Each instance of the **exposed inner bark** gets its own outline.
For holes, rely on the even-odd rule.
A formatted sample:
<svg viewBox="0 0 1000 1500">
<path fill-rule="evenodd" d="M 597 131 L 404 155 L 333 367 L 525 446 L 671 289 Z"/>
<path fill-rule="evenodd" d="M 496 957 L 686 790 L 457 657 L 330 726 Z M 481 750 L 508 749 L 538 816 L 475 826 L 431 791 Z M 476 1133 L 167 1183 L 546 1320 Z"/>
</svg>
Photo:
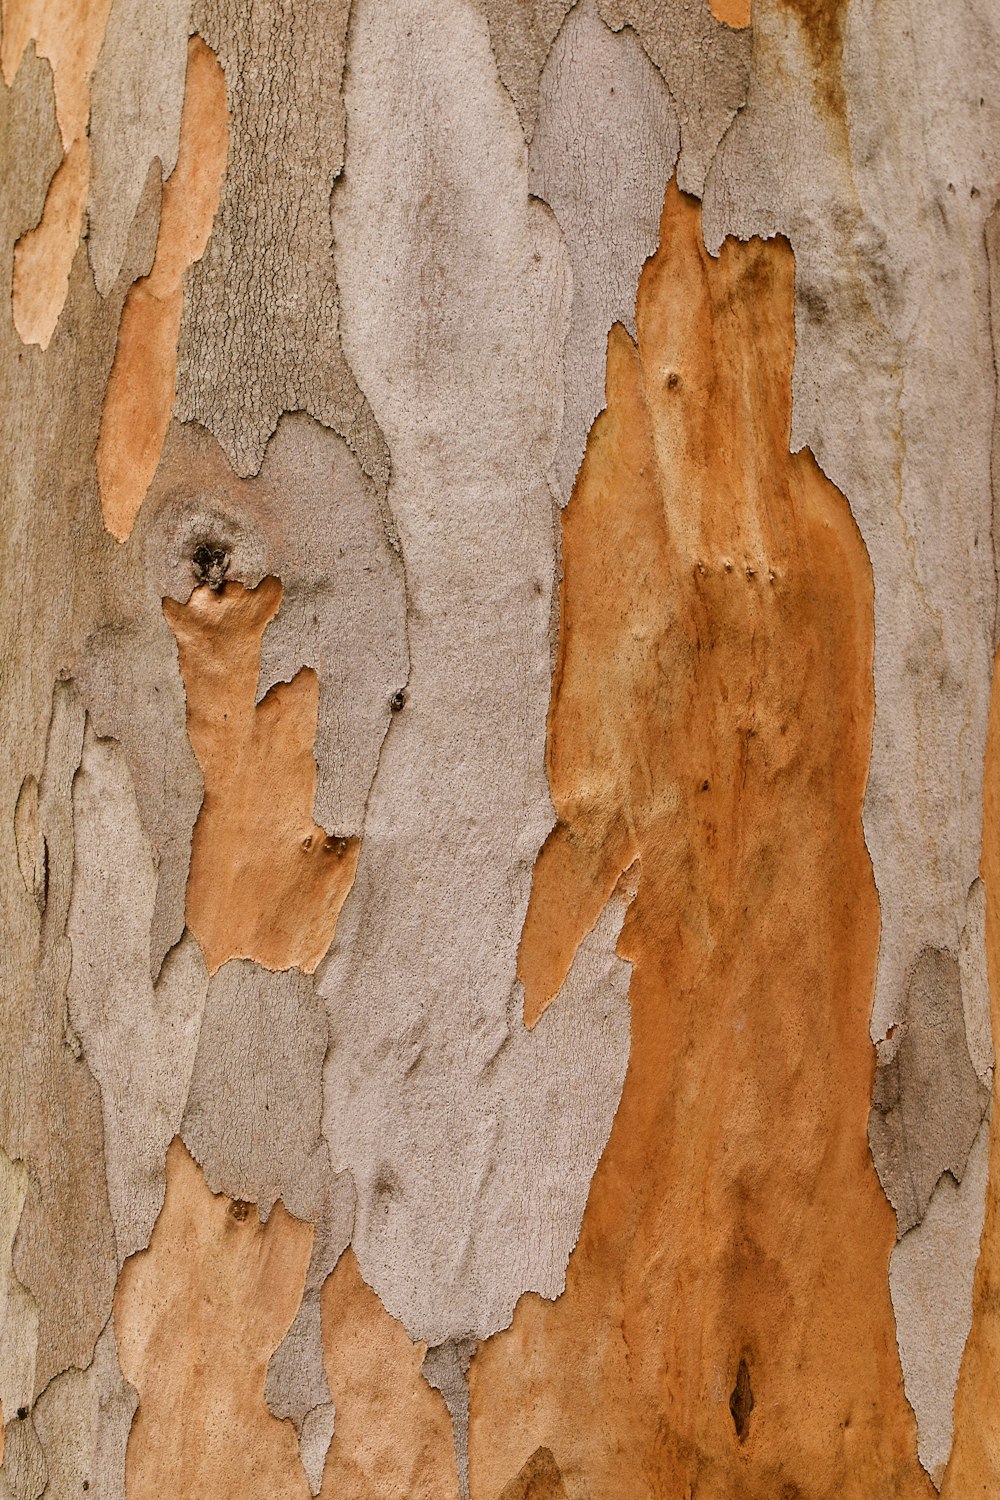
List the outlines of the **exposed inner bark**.
<svg viewBox="0 0 1000 1500">
<path fill-rule="evenodd" d="M 632 962 L 632 1051 L 620 1108 L 593 1185 L 564 1295 L 553 1304 L 525 1296 L 509 1329 L 481 1348 L 471 1368 L 470 1468 L 473 1494 L 489 1500 L 536 1449 L 550 1448 L 570 1494 L 656 1493 L 769 1499 L 786 1489 L 818 1497 L 927 1496 L 931 1486 L 916 1460 L 912 1415 L 904 1399 L 886 1271 L 895 1229 L 867 1150 L 866 1125 L 875 1060 L 868 1030 L 878 935 L 878 905 L 860 821 L 872 719 L 872 581 L 865 551 L 845 501 L 807 453 L 789 454 L 794 259 L 784 241 L 725 242 L 717 261 L 703 250 L 698 204 L 669 189 L 657 254 L 644 270 L 637 303 L 638 349 L 619 326 L 609 339 L 607 411 L 596 421 L 563 527 L 564 567 L 560 644 L 549 726 L 550 781 L 559 821 L 538 861 L 520 954 L 527 1020 L 540 1016 L 620 872 L 637 857 L 642 880 L 618 947 Z"/>
<path fill-rule="evenodd" d="M 188 733 L 205 780 L 205 796 L 193 837 L 187 896 L 187 923 L 202 947 L 211 974 L 230 958 L 250 958 L 273 970 L 296 967 L 312 973 L 329 946 L 341 907 L 355 876 L 360 840 L 335 838 L 314 822 L 312 812 L 317 773 L 313 750 L 317 722 L 318 680 L 315 672 L 304 667 L 289 683 L 278 683 L 256 704 L 262 634 L 280 606 L 282 586 L 268 577 L 253 591 L 235 583 L 198 586 L 185 606 L 167 598 L 163 609 L 177 640 L 188 701 Z"/>
</svg>

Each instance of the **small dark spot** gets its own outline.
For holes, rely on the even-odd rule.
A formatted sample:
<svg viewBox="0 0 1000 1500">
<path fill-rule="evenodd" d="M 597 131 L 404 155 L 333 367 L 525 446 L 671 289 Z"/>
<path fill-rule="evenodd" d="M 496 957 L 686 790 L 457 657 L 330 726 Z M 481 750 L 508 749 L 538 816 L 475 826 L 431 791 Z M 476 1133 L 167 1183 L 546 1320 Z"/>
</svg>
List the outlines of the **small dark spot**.
<svg viewBox="0 0 1000 1500">
<path fill-rule="evenodd" d="M 705 779 L 701 784 L 701 791 L 706 792 L 710 789 L 710 785 L 709 780 Z"/>
<path fill-rule="evenodd" d="M 192 559 L 192 570 L 198 583 L 207 583 L 212 590 L 217 592 L 222 588 L 230 561 L 230 555 L 228 549 L 212 546 L 204 541 L 196 547 Z"/>
<path fill-rule="evenodd" d="M 20 1406 L 17 1410 L 17 1418 L 21 1421 L 25 1420 L 29 1414 L 29 1409 L 25 1406 Z"/>
<path fill-rule="evenodd" d="M 977 187 L 973 186 L 970 190 L 970 197 L 974 199 L 978 198 L 980 195 L 980 191 Z"/>
<path fill-rule="evenodd" d="M 407 696 L 405 689 L 400 688 L 390 697 L 390 708 L 393 713 L 397 713 L 401 711 L 405 705 Z"/>
<path fill-rule="evenodd" d="M 669 389 L 676 389 L 680 382 L 680 378 L 677 372 L 671 372 L 669 374 L 667 380 L 667 385 Z"/>
<path fill-rule="evenodd" d="M 232 1217 L 238 1222 L 244 1222 L 248 1217 L 251 1205 L 247 1202 L 242 1200 L 236 1200 L 231 1203 L 229 1211 Z"/>
<path fill-rule="evenodd" d="M 88 1480 L 84 1480 L 82 1484 L 82 1489 L 85 1491 L 89 1491 L 90 1485 Z"/>
<path fill-rule="evenodd" d="M 723 565 L 725 572 L 729 573 L 732 572 L 733 566 L 732 562 L 727 559 L 723 561 Z"/>
<path fill-rule="evenodd" d="M 751 1388 L 748 1368 L 745 1358 L 740 1358 L 735 1385 L 730 1397 L 729 1406 L 738 1440 L 742 1441 L 746 1434 L 750 1417 L 754 1407 L 754 1400 Z"/>
<path fill-rule="evenodd" d="M 324 848 L 329 852 L 336 852 L 338 855 L 343 853 L 347 844 L 347 840 L 338 836 L 328 834 L 324 841 Z"/>
</svg>

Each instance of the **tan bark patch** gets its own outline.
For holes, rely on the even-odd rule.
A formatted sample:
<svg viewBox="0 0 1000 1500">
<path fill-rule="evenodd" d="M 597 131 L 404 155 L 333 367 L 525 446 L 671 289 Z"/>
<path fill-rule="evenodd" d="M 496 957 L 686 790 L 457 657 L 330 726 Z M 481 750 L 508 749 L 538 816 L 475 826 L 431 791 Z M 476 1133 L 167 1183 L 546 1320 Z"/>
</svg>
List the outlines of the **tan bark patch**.
<svg viewBox="0 0 1000 1500">
<path fill-rule="evenodd" d="M 204 253 L 219 203 L 228 150 L 228 114 L 224 74 L 213 52 L 197 35 L 190 39 L 177 164 L 164 186 L 156 250 L 150 273 L 131 287 L 122 312 L 114 361 L 106 390 L 97 453 L 97 469 L 103 517 L 107 529 L 121 542 L 127 540 L 156 469 L 171 416 L 176 386 L 177 347 L 183 303 L 184 274 Z"/>
<path fill-rule="evenodd" d="M 0 70 L 7 86 L 12 84 L 28 43 L 34 39 L 38 56 L 48 59 L 52 68 L 57 120 L 66 150 L 86 131 L 90 110 L 90 81 L 104 38 L 112 0 L 3 0 L 0 10 L 2 14 L 2 39 L 0 43 Z"/>
<path fill-rule="evenodd" d="M 354 879 L 360 840 L 330 837 L 312 818 L 317 773 L 313 750 L 317 722 L 318 680 L 312 669 L 302 669 L 289 683 L 279 683 L 255 704 L 262 634 L 280 605 L 282 585 L 268 577 L 254 591 L 230 582 L 216 592 L 206 584 L 196 588 L 186 606 L 165 599 L 163 611 L 176 638 L 187 695 L 187 731 L 205 780 L 204 802 L 194 831 L 187 894 L 187 923 L 201 945 L 210 974 L 231 958 L 250 958 L 275 971 L 295 967 L 312 973 L 329 946 L 341 907 Z"/>
<path fill-rule="evenodd" d="M 84 134 L 67 151 L 49 186 L 41 218 L 37 226 L 21 237 L 15 248 L 12 287 L 12 314 L 16 329 L 23 343 L 47 348 L 66 300 L 70 274 L 80 235 L 87 199 L 90 165 L 89 139 Z"/>
<path fill-rule="evenodd" d="M 964 1353 L 955 1401 L 953 1447 L 941 1490 L 942 1500 L 961 1500 L 1000 1493 L 1000 1411 L 997 1404 L 997 1387 L 1000 1376 L 1000 1082 L 995 1071 L 989 1141 L 989 1169 L 985 1215 L 973 1291 L 973 1322 Z M 1000 653 L 995 660 L 984 771 L 983 835 L 981 873 L 986 892 L 986 954 L 991 995 L 994 1055 L 1000 1057 L 1000 811 Z"/>
<path fill-rule="evenodd" d="M 290 1325 L 302 1296 L 314 1230 L 276 1204 L 265 1226 L 253 1206 L 211 1193 L 198 1166 L 178 1140 L 168 1150 L 165 1200 L 147 1249 L 129 1259 L 121 1272 L 115 1298 L 115 1327 L 122 1371 L 139 1392 L 139 1405 L 130 1434 L 126 1460 L 127 1499 L 244 1500 L 251 1495 L 286 1500 L 308 1500 L 309 1490 L 299 1460 L 294 1427 L 271 1416 L 264 1399 L 265 1366 Z"/>
<path fill-rule="evenodd" d="M 523 1298 L 510 1329 L 480 1348 L 471 1370 L 470 1476 L 476 1500 L 492 1500 L 540 1447 L 550 1449 L 568 1496 L 695 1495 L 704 1500 L 930 1495 L 903 1391 L 887 1280 L 894 1222 L 872 1166 L 865 1136 L 875 1061 L 868 1030 L 880 916 L 860 819 L 872 726 L 872 577 L 849 507 L 806 450 L 790 456 L 794 262 L 785 241 L 726 242 L 716 260 L 703 249 L 698 205 L 669 189 L 658 251 L 643 273 L 637 304 L 638 349 L 619 325 L 609 338 L 607 409 L 596 421 L 565 521 L 561 637 L 549 724 L 549 776 L 558 822 L 538 860 L 519 961 L 529 1022 L 544 1011 L 619 874 L 638 857 L 642 880 L 618 947 L 632 962 L 632 1049 L 621 1105 L 595 1180 L 561 1299 Z"/>
<path fill-rule="evenodd" d="M 104 40 L 111 0 L 0 0 L 3 33 L 0 42 L 0 71 L 9 87 L 13 82 L 28 43 L 34 40 L 38 56 L 48 59 L 52 68 L 57 120 L 65 156 L 50 182 L 40 222 L 16 243 L 12 285 L 12 318 L 21 341 L 47 349 L 67 296 L 70 272 L 82 229 L 90 178 L 90 144 L 86 134 L 90 112 L 90 79 Z"/>
<path fill-rule="evenodd" d="M 427 1382 L 422 1370 L 427 1345 L 412 1343 L 402 1325 L 387 1312 L 376 1293 L 363 1280 L 353 1250 L 346 1250 L 324 1286 L 322 1297 L 325 1367 L 336 1414 L 336 1425 L 324 1475 L 322 1494 L 325 1500 L 392 1500 L 457 1500 L 458 1482 L 451 1420 L 442 1395 Z"/>
</svg>

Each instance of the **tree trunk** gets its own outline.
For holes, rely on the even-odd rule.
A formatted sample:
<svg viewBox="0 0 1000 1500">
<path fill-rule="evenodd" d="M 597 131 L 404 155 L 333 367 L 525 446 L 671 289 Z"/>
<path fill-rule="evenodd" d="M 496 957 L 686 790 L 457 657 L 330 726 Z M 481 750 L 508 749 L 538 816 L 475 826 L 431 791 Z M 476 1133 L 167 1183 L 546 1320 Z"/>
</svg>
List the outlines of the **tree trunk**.
<svg viewBox="0 0 1000 1500">
<path fill-rule="evenodd" d="M 192 0 L 3 0 L 3 343 L 2 838 L 4 1059 L 0 1071 L 0 1500 L 246 1500 L 733 1500 L 968 1500 L 1000 1491 L 1000 1114 L 990 1109 L 1000 997 L 1000 694 L 990 703 L 998 603 L 991 478 L 996 388 L 991 296 L 1000 263 L 1000 8 L 987 0 L 662 0 Z"/>
</svg>

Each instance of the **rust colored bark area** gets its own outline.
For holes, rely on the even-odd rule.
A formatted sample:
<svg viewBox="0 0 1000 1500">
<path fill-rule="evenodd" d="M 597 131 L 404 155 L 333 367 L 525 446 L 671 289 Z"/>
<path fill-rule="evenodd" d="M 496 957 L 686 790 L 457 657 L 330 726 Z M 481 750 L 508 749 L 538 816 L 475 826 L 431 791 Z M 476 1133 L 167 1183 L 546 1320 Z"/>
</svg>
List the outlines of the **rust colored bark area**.
<svg viewBox="0 0 1000 1500">
<path fill-rule="evenodd" d="M 364 1283 L 353 1251 L 346 1250 L 325 1285 L 322 1294 L 325 1367 L 336 1414 L 335 1432 L 327 1461 L 322 1492 L 325 1500 L 385 1500 L 396 1496 L 412 1500 L 458 1500 L 458 1480 L 451 1419 L 441 1394 L 429 1385 L 422 1370 L 427 1345 L 412 1344 L 404 1328 L 385 1309 L 376 1293 Z"/>
<path fill-rule="evenodd" d="M 210 1192 L 199 1168 L 178 1140 L 168 1150 L 165 1200 L 148 1248 L 130 1259 L 122 1271 L 115 1297 L 115 1327 L 122 1371 L 139 1393 L 139 1405 L 129 1437 L 126 1464 L 127 1500 L 160 1500 L 166 1496 L 201 1497 L 208 1500 L 244 1500 L 249 1495 L 308 1500 L 309 1490 L 299 1459 L 294 1427 L 271 1416 L 263 1397 L 267 1362 L 291 1324 L 302 1295 L 313 1237 L 313 1227 L 295 1220 L 277 1203 L 264 1226 L 254 1207 Z"/>
<path fill-rule="evenodd" d="M 847 113 L 842 69 L 844 34 L 848 0 L 778 0 L 781 6 L 795 16 L 800 26 L 812 65 L 817 106 L 841 129 L 846 129 Z"/>
<path fill-rule="evenodd" d="M 103 517 L 107 529 L 121 542 L 127 539 L 156 470 L 173 407 L 176 384 L 177 347 L 183 303 L 183 273 L 204 254 L 218 205 L 228 152 L 228 114 L 224 76 L 215 55 L 199 36 L 191 37 L 177 163 L 164 187 L 155 257 L 150 273 L 131 287 L 122 312 L 114 361 L 106 390 L 97 453 L 97 469 Z"/>
<path fill-rule="evenodd" d="M 711 11 L 716 20 L 724 23 L 734 29 L 741 29 L 750 25 L 751 19 L 751 5 L 750 0 L 709 0 Z"/>
<path fill-rule="evenodd" d="M 997 1373 L 1000 1369 L 1000 1081 L 994 1069 L 986 1208 L 973 1292 L 973 1321 L 963 1358 L 955 1401 L 953 1446 L 941 1491 L 943 1500 L 974 1500 L 1000 1493 L 1000 1409 L 997 1402 Z M 994 1052 L 1000 1058 L 1000 825 L 1000 653 L 995 660 L 984 771 L 983 833 L 981 871 L 986 893 L 986 946 Z"/>
<path fill-rule="evenodd" d="M 204 802 L 194 831 L 187 894 L 187 923 L 202 947 L 210 973 L 231 958 L 250 958 L 275 971 L 295 967 L 312 973 L 329 946 L 342 903 L 353 882 L 360 841 L 329 836 L 312 818 L 317 773 L 313 752 L 317 718 L 318 680 L 312 669 L 303 668 L 291 682 L 278 684 L 256 705 L 262 633 L 279 608 L 283 588 L 275 578 L 266 578 L 254 591 L 229 582 L 217 591 L 203 583 L 183 606 L 167 598 L 163 610 L 176 638 L 188 702 L 188 733 L 205 781 Z"/>
<path fill-rule="evenodd" d="M 623 870 L 638 857 L 642 880 L 618 947 L 633 964 L 631 1059 L 617 1118 L 595 1179 L 561 1299 L 523 1298 L 510 1329 L 479 1349 L 471 1370 L 470 1466 L 475 1500 L 495 1500 L 531 1457 L 547 1449 L 569 1500 L 649 1494 L 703 1500 L 930 1496 L 902 1383 L 887 1278 L 894 1223 L 869 1156 L 866 1131 L 875 1060 L 868 1030 L 880 915 L 860 819 L 872 724 L 872 581 L 866 553 L 845 501 L 807 452 L 789 454 L 794 261 L 785 241 L 725 242 L 717 261 L 703 249 L 698 205 L 669 188 L 658 251 L 642 275 L 637 305 L 638 349 L 619 325 L 608 342 L 607 409 L 596 421 L 565 521 L 561 640 L 549 725 L 550 785 L 559 820 L 538 860 L 519 959 L 530 1021 L 556 992 L 578 945 Z"/>
</svg>

